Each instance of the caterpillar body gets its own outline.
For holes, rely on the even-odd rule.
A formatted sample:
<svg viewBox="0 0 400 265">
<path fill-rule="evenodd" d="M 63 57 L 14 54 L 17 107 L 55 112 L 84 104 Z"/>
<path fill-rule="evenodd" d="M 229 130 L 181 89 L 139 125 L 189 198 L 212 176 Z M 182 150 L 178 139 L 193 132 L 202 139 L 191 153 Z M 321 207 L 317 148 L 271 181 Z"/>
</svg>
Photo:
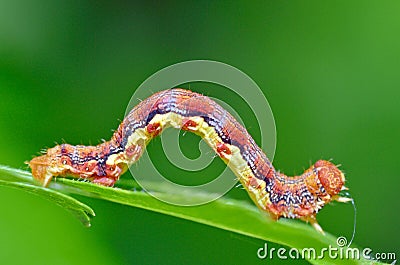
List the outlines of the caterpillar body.
<svg viewBox="0 0 400 265">
<path fill-rule="evenodd" d="M 332 201 L 347 202 L 352 199 L 339 196 L 339 192 L 346 189 L 344 185 L 345 179 L 344 174 L 332 163 L 321 159 L 299 176 L 289 177 L 277 171 L 243 126 L 238 123 L 233 116 L 214 101 L 203 95 L 185 89 L 170 89 L 154 94 L 140 103 L 130 111 L 113 135 L 110 141 L 102 143 L 96 146 L 89 146 L 61 144 L 47 150 L 46 154 L 32 159 L 29 163 L 34 178 L 46 187 L 54 176 L 70 176 L 86 179 L 98 184 L 111 187 L 127 169 L 140 158 L 148 142 L 159 134 L 167 127 L 172 127 L 192 132 L 202 137 L 205 141 L 231 169 L 245 188 L 256 205 L 262 210 L 268 212 L 271 217 L 276 220 L 281 217 L 292 218 L 298 218 L 311 223 L 320 233 L 324 232 L 317 222 L 316 215 L 323 206 Z"/>
</svg>

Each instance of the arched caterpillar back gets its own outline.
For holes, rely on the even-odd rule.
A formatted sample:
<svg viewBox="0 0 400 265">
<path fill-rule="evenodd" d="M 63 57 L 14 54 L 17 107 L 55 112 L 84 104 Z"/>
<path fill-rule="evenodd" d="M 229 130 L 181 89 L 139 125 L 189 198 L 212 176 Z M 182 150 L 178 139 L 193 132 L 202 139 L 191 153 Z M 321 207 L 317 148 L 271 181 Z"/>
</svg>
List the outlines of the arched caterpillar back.
<svg viewBox="0 0 400 265">
<path fill-rule="evenodd" d="M 201 136 L 208 144 L 228 165 L 236 175 L 258 207 L 267 212 L 275 219 L 282 217 L 291 218 L 298 218 L 311 223 L 318 231 L 323 232 L 316 220 L 316 215 L 323 206 L 332 201 L 347 202 L 352 199 L 339 196 L 339 191 L 344 190 L 345 176 L 331 161 L 319 160 L 300 176 L 290 177 L 276 171 L 271 163 L 243 126 L 238 123 L 235 118 L 219 105 L 207 97 L 197 93 L 181 89 L 170 89 L 155 94 L 138 104 L 123 121 L 115 132 L 110 141 L 94 146 L 74 146 L 67 144 L 58 145 L 47 150 L 46 154 L 33 159 L 29 162 L 34 178 L 47 186 L 54 176 L 70 176 L 86 179 L 101 185 L 112 186 L 127 169 L 131 165 L 139 159 L 150 140 L 160 134 L 166 127 L 173 127 L 192 132 Z"/>
</svg>

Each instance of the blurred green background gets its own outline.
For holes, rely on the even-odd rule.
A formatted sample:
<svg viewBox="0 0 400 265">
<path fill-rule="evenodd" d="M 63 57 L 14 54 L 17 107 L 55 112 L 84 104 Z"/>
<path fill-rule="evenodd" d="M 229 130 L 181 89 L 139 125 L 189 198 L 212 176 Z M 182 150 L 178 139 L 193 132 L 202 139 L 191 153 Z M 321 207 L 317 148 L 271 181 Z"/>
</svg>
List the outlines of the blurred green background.
<svg viewBox="0 0 400 265">
<path fill-rule="evenodd" d="M 123 117 L 127 104 L 136 87 L 157 70 L 181 61 L 197 59 L 217 60 L 237 67 L 254 79 L 268 98 L 276 120 L 278 141 L 274 165 L 289 175 L 300 173 L 318 158 L 330 159 L 342 165 L 358 210 L 356 243 L 379 252 L 399 252 L 398 203 L 399 178 L 400 84 L 400 1 L 266 1 L 243 4 L 219 2 L 44 1 L 1 1 L 0 5 L 0 163 L 25 169 L 24 161 L 30 160 L 41 149 L 63 141 L 73 144 L 97 144 L 101 138 L 109 139 Z M 256 251 L 265 242 L 218 229 L 147 211 L 88 198 L 80 198 L 94 208 L 97 214 L 90 229 L 85 228 L 66 211 L 42 198 L 9 188 L 0 188 L 0 259 L 2 264 L 232 264 L 282 263 L 278 260 L 257 260 Z M 326 231 L 349 238 L 352 230 L 353 212 L 350 205 L 328 205 L 317 217 Z M 230 94 L 207 93 L 207 84 L 194 84 L 191 89 L 230 101 Z M 256 121 L 250 121 L 249 130 L 259 142 Z M 246 191 L 235 189 L 231 196 L 247 199 Z M 158 153 L 157 142 L 148 146 L 154 156 Z M 199 140 L 195 137 L 188 137 L 188 142 Z"/>
</svg>

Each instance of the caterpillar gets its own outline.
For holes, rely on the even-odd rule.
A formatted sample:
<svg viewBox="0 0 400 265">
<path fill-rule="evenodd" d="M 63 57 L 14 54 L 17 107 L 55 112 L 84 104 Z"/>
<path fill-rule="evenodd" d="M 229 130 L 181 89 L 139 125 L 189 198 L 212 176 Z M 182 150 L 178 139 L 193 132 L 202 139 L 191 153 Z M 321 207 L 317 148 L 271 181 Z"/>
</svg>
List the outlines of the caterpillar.
<svg viewBox="0 0 400 265">
<path fill-rule="evenodd" d="M 46 187 L 54 176 L 69 176 L 86 179 L 98 184 L 111 187 L 129 167 L 139 159 L 150 140 L 160 134 L 165 128 L 170 127 L 192 132 L 202 137 L 205 141 L 232 170 L 258 208 L 268 213 L 275 220 L 282 218 L 296 218 L 308 222 L 318 231 L 324 233 L 315 216 L 322 207 L 332 201 L 347 202 L 352 200 L 339 195 L 340 190 L 346 190 L 344 174 L 331 161 L 321 160 L 316 162 L 300 176 L 289 177 L 275 169 L 265 154 L 258 146 L 242 125 L 238 123 L 232 115 L 214 101 L 206 96 L 184 89 L 175 88 L 156 93 L 141 102 L 131 110 L 114 133 L 110 141 L 104 142 L 96 146 L 90 146 L 61 144 L 47 150 L 44 155 L 33 158 L 29 163 L 33 177 Z"/>
</svg>

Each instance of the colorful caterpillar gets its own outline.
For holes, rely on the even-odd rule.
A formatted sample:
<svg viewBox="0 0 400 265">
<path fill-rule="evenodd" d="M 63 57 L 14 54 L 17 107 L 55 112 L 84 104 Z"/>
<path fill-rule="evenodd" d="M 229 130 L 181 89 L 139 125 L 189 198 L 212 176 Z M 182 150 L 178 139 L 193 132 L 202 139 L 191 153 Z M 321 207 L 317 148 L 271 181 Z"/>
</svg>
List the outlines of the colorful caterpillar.
<svg viewBox="0 0 400 265">
<path fill-rule="evenodd" d="M 344 175 L 331 161 L 319 160 L 300 176 L 290 177 L 276 171 L 271 163 L 243 126 L 238 123 L 233 116 L 211 99 L 203 95 L 182 89 L 171 89 L 156 93 L 133 108 L 115 132 L 110 141 L 94 146 L 74 146 L 67 144 L 61 144 L 47 150 L 46 154 L 32 159 L 29 163 L 34 177 L 46 187 L 54 176 L 70 176 L 86 179 L 98 184 L 111 187 L 127 169 L 140 158 L 148 142 L 159 134 L 167 127 L 172 127 L 192 132 L 202 137 L 207 143 L 228 165 L 243 185 L 256 205 L 261 209 L 269 213 L 272 218 L 277 220 L 281 217 L 292 218 L 298 218 L 311 223 L 315 229 L 322 233 L 322 229 L 317 222 L 316 215 L 324 205 L 332 201 L 347 202 L 352 200 L 338 195 L 339 191 L 347 189 L 344 186 L 345 179 Z"/>
</svg>

